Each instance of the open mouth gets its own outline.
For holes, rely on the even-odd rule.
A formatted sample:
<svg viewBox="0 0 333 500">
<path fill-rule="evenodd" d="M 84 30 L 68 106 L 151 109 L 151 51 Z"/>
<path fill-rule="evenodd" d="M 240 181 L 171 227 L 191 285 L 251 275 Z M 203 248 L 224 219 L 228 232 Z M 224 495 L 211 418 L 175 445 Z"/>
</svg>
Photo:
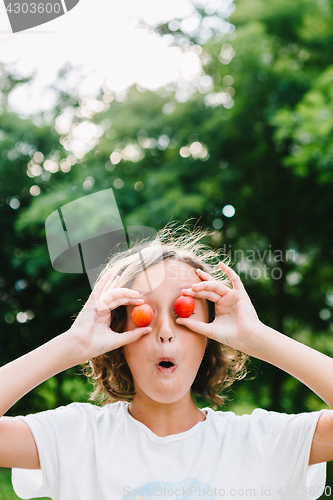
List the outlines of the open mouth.
<svg viewBox="0 0 333 500">
<path fill-rule="evenodd" d="M 157 367 L 161 372 L 165 373 L 169 373 L 173 372 L 176 367 L 175 363 L 172 360 L 168 359 L 163 359 L 165 360 L 161 360 L 157 365 Z"/>
<path fill-rule="evenodd" d="M 159 364 L 159 366 L 166 367 L 164 368 L 168 368 L 175 365 L 172 362 L 168 361 L 161 361 Z"/>
</svg>

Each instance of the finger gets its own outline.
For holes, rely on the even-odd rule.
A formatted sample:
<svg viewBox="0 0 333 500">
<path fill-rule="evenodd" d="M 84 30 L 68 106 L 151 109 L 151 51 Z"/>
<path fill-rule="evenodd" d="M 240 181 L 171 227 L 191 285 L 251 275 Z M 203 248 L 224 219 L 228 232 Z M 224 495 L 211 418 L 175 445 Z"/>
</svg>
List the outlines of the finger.
<svg viewBox="0 0 333 500">
<path fill-rule="evenodd" d="M 110 289 L 101 295 L 101 299 L 106 300 L 111 300 L 116 297 L 124 297 L 139 298 L 139 293 L 138 291 L 127 288 L 115 288 L 114 285 L 112 289 L 110 286 Z"/>
<path fill-rule="evenodd" d="M 122 298 L 119 298 L 113 302 L 111 303 L 107 303 L 102 300 L 102 299 L 96 304 L 97 308 L 97 313 L 98 317 L 103 319 L 103 321 L 108 317 L 110 316 L 110 311 L 113 310 L 122 305 L 129 305 L 133 306 L 140 305 L 145 302 L 144 301 L 143 299 L 133 299 L 126 297 Z"/>
<path fill-rule="evenodd" d="M 113 289 L 115 289 L 118 285 L 120 280 L 120 276 L 118 274 L 118 277 L 117 275 L 109 286 L 107 286 L 108 284 L 105 286 L 104 290 Z"/>
<path fill-rule="evenodd" d="M 96 317 L 105 321 L 110 318 L 110 314 L 111 312 L 109 307 L 105 303 L 100 300 L 97 302 L 95 302 L 95 311 L 97 316 Z"/>
<path fill-rule="evenodd" d="M 143 336 L 151 332 L 153 328 L 149 327 L 146 327 L 142 328 L 138 328 L 124 332 L 118 335 L 117 342 L 117 347 L 121 347 L 130 343 L 135 342 L 141 338 Z"/>
<path fill-rule="evenodd" d="M 224 271 L 231 280 L 234 289 L 239 289 L 237 290 L 244 289 L 244 288 L 243 284 L 240 278 L 236 272 L 223 262 L 219 262 L 219 266 L 222 271 Z"/>
<path fill-rule="evenodd" d="M 182 325 L 195 332 L 211 338 L 210 331 L 212 326 L 201 321 L 200 321 L 189 318 L 177 318 L 176 321 L 178 324 Z"/>
<path fill-rule="evenodd" d="M 122 297 L 124 298 L 118 298 L 114 300 L 107 303 L 103 302 L 105 305 L 109 310 L 113 310 L 120 306 L 127 305 L 134 305 L 134 306 L 143 304 L 145 300 L 141 299 L 134 299 L 126 297 Z"/>
<path fill-rule="evenodd" d="M 184 289 L 181 291 L 183 295 L 190 295 L 194 297 L 207 298 L 216 302 L 223 297 L 229 293 L 232 289 L 214 280 L 215 281 L 203 282 L 193 285 L 191 289 Z"/>
<path fill-rule="evenodd" d="M 134 290 L 123 288 L 119 288 L 117 289 L 113 289 L 101 295 L 100 300 L 109 306 L 116 304 L 120 305 L 128 301 L 132 299 L 139 299 L 139 294 L 140 293 Z M 125 302 L 121 302 L 124 298 Z M 141 298 L 142 302 L 145 302 Z"/>
<path fill-rule="evenodd" d="M 100 279 L 94 287 L 93 290 L 93 294 L 94 292 L 95 296 L 100 296 L 100 295 L 103 290 L 105 286 L 109 280 L 112 274 L 112 269 L 108 269 L 105 273 Z"/>
<path fill-rule="evenodd" d="M 130 299 L 128 303 L 126 304 L 129 305 L 139 305 L 144 303 L 144 300 L 142 299 Z"/>
<path fill-rule="evenodd" d="M 225 285 L 215 278 L 208 273 L 200 269 L 196 269 L 197 276 L 198 275 L 202 280 L 203 281 L 198 284 L 192 285 L 193 289 L 193 286 L 202 285 L 205 287 L 205 284 L 209 284 L 213 286 L 214 286 L 214 283 L 220 287 L 220 290 L 224 289 L 224 293 L 227 293 L 232 288 Z M 198 289 L 200 289 L 200 286 L 199 287 Z"/>
<path fill-rule="evenodd" d="M 197 298 L 203 299 L 207 299 L 213 302 L 216 302 L 221 299 L 221 295 L 215 292 L 207 290 L 197 291 L 190 290 L 184 294 L 184 290 L 182 290 L 182 294 L 186 296 L 190 295 L 191 296 Z"/>
<path fill-rule="evenodd" d="M 115 309 L 120 306 L 124 305 L 131 306 L 135 306 L 140 305 L 144 303 L 143 299 L 131 299 L 125 298 L 121 299 L 121 298 L 111 303 L 106 303 L 101 300 L 102 301 L 99 301 L 100 308 L 99 306 L 99 311 L 106 310 L 109 312 Z"/>
<path fill-rule="evenodd" d="M 214 280 L 207 281 L 203 281 L 199 283 L 193 284 L 191 288 L 194 291 L 208 290 L 217 292 L 221 295 L 225 295 L 225 294 L 230 292 L 231 288 L 221 282 L 214 279 Z"/>
<path fill-rule="evenodd" d="M 112 281 L 110 284 L 110 278 L 107 282 L 101 292 L 101 296 L 102 295 L 107 292 L 107 291 L 116 289 L 118 287 L 120 279 L 120 276 L 116 276 Z"/>
<path fill-rule="evenodd" d="M 211 281 L 216 281 L 215 278 L 208 273 L 198 268 L 196 271 L 197 275 L 201 278 L 200 279 Z"/>
<path fill-rule="evenodd" d="M 92 303 L 98 304 L 103 290 L 106 286 L 106 285 L 109 281 L 112 274 L 112 270 L 108 269 L 104 275 L 102 277 L 97 283 L 93 289 L 89 297 L 87 302 Z M 99 310 L 99 306 L 97 306 L 98 311 Z"/>
</svg>

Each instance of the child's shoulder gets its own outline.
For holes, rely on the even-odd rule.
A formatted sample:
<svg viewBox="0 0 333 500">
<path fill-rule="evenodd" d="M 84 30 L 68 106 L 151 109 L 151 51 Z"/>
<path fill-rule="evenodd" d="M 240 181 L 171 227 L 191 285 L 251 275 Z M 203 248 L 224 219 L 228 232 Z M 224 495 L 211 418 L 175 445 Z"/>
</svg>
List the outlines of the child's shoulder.
<svg viewBox="0 0 333 500">
<path fill-rule="evenodd" d="M 27 415 L 25 418 L 35 418 L 35 417 L 47 420 L 62 420 L 75 421 L 86 420 L 95 421 L 106 420 L 113 421 L 122 418 L 125 412 L 128 403 L 124 401 L 120 401 L 118 402 L 112 403 L 101 406 L 87 402 L 75 402 L 49 410 L 47 410 L 34 414 Z"/>
<path fill-rule="evenodd" d="M 265 434 L 279 433 L 289 429 L 312 428 L 317 422 L 321 414 L 329 410 L 323 409 L 317 411 L 296 413 L 288 413 L 280 412 L 258 408 L 253 409 L 251 413 L 247 413 L 239 415 L 231 411 L 215 411 L 210 408 L 205 408 L 210 415 L 212 422 L 219 428 L 224 427 L 246 433 Z"/>
<path fill-rule="evenodd" d="M 279 423 L 281 424 L 285 421 L 291 420 L 293 418 L 300 418 L 301 415 L 305 416 L 309 414 L 288 414 L 274 411 L 270 411 L 262 408 L 255 408 L 250 413 L 238 414 L 232 411 L 216 410 L 216 411 L 210 408 L 205 408 L 207 411 L 212 421 L 213 421 L 218 425 L 232 425 L 241 427 L 245 427 L 257 425 L 263 426 L 266 425 L 272 425 L 272 423 Z"/>
<path fill-rule="evenodd" d="M 87 402 L 74 402 L 69 404 L 65 406 L 58 407 L 58 410 L 73 411 L 79 412 L 83 414 L 89 414 L 97 416 L 105 414 L 110 415 L 115 415 L 119 413 L 123 413 L 126 409 L 128 403 L 124 401 L 120 401 L 111 403 L 101 406 Z"/>
<path fill-rule="evenodd" d="M 235 412 L 228 410 L 229 411 L 223 410 L 214 410 L 209 407 L 204 408 L 212 418 L 218 420 L 223 420 L 227 421 L 232 420 L 243 420 L 251 418 L 252 419 L 260 418 L 269 414 L 279 414 L 276 412 L 272 412 L 261 408 L 257 408 L 253 409 L 251 413 L 237 414 Z"/>
</svg>

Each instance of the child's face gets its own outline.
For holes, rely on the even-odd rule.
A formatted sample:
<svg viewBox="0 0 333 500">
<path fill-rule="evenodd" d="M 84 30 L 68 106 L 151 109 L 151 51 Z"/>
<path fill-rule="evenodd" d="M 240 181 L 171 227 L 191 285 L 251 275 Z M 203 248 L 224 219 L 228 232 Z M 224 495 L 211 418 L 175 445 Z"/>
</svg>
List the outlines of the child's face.
<svg viewBox="0 0 333 500">
<path fill-rule="evenodd" d="M 174 310 L 175 301 L 181 294 L 182 288 L 190 288 L 192 284 L 201 282 L 193 267 L 181 261 L 167 260 L 154 266 L 154 272 L 161 273 L 164 267 L 165 277 L 161 284 L 150 292 L 146 293 L 147 287 L 145 276 L 142 272 L 134 281 L 132 288 L 146 294 L 141 297 L 154 309 L 154 317 L 151 323 L 152 331 L 142 337 L 137 341 L 124 346 L 124 355 L 132 374 L 137 395 L 146 396 L 160 403 L 172 403 L 178 401 L 189 392 L 203 358 L 208 341 L 207 337 L 191 331 L 185 327 L 176 323 L 177 316 Z M 195 308 L 192 318 L 208 323 L 208 305 L 206 299 L 195 299 Z M 175 366 L 167 371 L 163 370 L 159 364 L 162 358 L 171 358 Z M 133 307 L 127 306 L 127 323 L 126 330 L 137 328 L 130 317 Z"/>
</svg>

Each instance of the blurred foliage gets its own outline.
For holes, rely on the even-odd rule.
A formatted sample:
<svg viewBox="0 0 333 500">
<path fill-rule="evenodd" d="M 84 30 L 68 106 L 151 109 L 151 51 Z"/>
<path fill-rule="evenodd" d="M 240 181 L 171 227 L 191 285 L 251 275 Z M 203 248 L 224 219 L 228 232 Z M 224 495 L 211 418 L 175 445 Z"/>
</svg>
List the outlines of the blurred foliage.
<svg viewBox="0 0 333 500">
<path fill-rule="evenodd" d="M 333 259 L 332 228 L 333 199 L 331 193 L 333 151 L 330 136 L 333 124 L 333 57 L 332 31 L 333 1 L 278 0 L 273 3 L 260 0 L 237 0 L 235 4 L 219 2 L 206 8 L 196 6 L 197 27 L 189 31 L 182 19 L 150 28 L 184 51 L 200 59 L 203 73 L 192 79 L 151 92 L 133 84 L 124 98 L 103 85 L 98 95 L 83 98 L 76 88 L 64 90 L 63 82 L 68 80 L 72 69 L 65 66 L 54 85 L 59 95 L 53 112 L 24 119 L 10 110 L 6 98 L 11 89 L 25 83 L 2 66 L 2 75 L 7 94 L 2 98 L 1 117 L 0 197 L 1 203 L 1 297 L 0 308 L 1 338 L 0 363 L 4 364 L 27 352 L 69 328 L 73 317 L 89 294 L 89 284 L 86 276 L 60 273 L 52 269 L 46 245 L 44 224 L 47 216 L 66 203 L 104 189 L 113 188 L 124 226 L 145 225 L 159 229 L 171 220 L 197 222 L 215 232 L 209 242 L 230 256 L 246 287 L 261 320 L 270 326 L 332 357 Z M 250 359 L 250 378 L 235 384 L 224 409 L 248 414 L 256 407 L 291 413 L 317 410 L 328 406 L 305 386 L 274 366 Z M 9 415 L 40 411 L 74 401 L 87 401 L 91 387 L 79 374 L 77 367 L 54 377 L 29 393 L 9 411 Z M 226 211 L 229 204 L 236 209 L 233 217 Z M 199 407 L 207 404 L 197 399 Z"/>
</svg>

